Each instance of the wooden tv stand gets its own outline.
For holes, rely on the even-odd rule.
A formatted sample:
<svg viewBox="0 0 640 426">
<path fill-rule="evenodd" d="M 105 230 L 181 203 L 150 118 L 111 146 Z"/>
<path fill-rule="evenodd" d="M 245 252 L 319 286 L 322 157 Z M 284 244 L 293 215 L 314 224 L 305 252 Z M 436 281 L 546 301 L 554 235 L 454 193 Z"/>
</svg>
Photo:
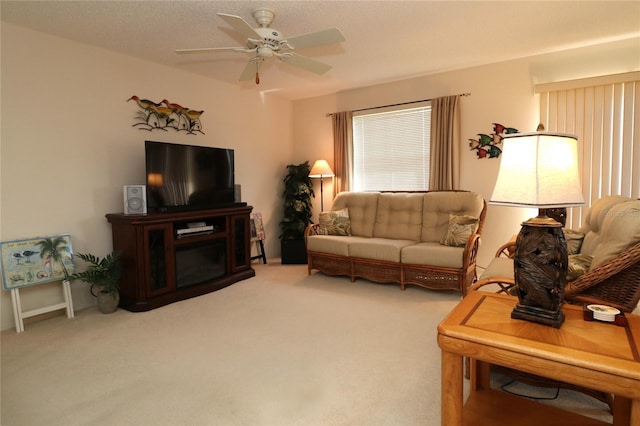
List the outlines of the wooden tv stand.
<svg viewBox="0 0 640 426">
<path fill-rule="evenodd" d="M 146 311 L 168 304 L 214 291 L 255 275 L 250 259 L 250 234 L 249 221 L 251 205 L 227 208 L 169 213 L 154 213 L 142 215 L 107 214 L 106 218 L 112 224 L 113 250 L 121 250 L 124 270 L 120 286 L 120 307 L 132 311 Z"/>
</svg>

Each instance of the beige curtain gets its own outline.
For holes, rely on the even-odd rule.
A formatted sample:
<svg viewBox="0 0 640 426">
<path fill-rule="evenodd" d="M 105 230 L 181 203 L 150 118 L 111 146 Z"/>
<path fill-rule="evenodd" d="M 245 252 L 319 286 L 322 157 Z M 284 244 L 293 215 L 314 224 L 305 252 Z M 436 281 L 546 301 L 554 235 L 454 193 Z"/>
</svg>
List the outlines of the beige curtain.
<svg viewBox="0 0 640 426">
<path fill-rule="evenodd" d="M 433 99 L 431 103 L 432 107 L 431 118 L 431 138 L 430 142 L 431 148 L 430 179 L 429 190 L 455 190 L 460 189 L 460 122 L 458 108 L 459 96 L 455 95 Z"/>
<path fill-rule="evenodd" d="M 353 115 L 351 111 L 332 113 L 332 118 L 334 145 L 334 171 L 335 175 L 334 182 L 334 197 L 340 192 L 350 190 L 353 170 L 353 154 L 352 131 L 352 117 Z"/>
</svg>

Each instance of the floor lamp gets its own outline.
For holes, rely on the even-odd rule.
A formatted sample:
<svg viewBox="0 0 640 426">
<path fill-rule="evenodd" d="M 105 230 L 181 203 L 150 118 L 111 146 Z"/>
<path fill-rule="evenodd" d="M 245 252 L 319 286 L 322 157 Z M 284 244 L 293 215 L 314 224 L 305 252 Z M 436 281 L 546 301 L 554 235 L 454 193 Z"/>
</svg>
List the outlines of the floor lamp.
<svg viewBox="0 0 640 426">
<path fill-rule="evenodd" d="M 539 215 L 524 222 L 516 240 L 514 259 L 514 273 L 518 303 L 511 314 L 512 318 L 528 320 L 559 328 L 565 319 L 561 306 L 564 297 L 568 260 L 566 241 L 561 223 L 547 216 L 545 210 L 584 205 L 579 176 L 577 138 L 572 135 L 544 132 L 510 134 L 504 137 L 502 157 L 496 184 L 489 204 L 524 207 L 538 207 Z"/>
<path fill-rule="evenodd" d="M 309 174 L 309 177 L 314 178 L 320 178 L 321 202 L 321 212 L 324 211 L 323 202 L 323 177 L 331 177 L 335 176 L 332 170 L 326 160 L 317 160 L 314 164 Z"/>
</svg>

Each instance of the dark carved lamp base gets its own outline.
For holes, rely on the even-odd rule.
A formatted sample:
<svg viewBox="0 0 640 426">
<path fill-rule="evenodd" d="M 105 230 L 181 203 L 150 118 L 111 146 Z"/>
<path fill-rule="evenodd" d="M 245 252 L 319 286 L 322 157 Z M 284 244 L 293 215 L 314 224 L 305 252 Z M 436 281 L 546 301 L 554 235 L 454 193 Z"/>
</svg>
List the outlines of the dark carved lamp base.
<svg viewBox="0 0 640 426">
<path fill-rule="evenodd" d="M 525 320 L 539 323 L 551 326 L 558 329 L 564 321 L 564 312 L 561 310 L 550 310 L 539 307 L 522 305 L 518 303 L 511 314 L 511 318 Z"/>
<path fill-rule="evenodd" d="M 513 311 L 511 317 L 540 323 L 559 328 L 564 320 L 564 315 L 561 309 L 566 281 L 568 262 L 567 247 L 562 225 L 553 219 L 541 215 L 523 223 L 516 241 L 514 264 L 515 281 L 519 302 Z"/>
</svg>

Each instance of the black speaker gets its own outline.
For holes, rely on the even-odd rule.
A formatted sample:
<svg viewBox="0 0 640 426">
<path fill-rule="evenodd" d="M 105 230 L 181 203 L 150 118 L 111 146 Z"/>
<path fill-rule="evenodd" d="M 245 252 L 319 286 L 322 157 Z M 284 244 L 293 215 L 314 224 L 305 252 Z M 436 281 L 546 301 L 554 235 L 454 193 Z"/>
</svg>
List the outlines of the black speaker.
<svg viewBox="0 0 640 426">
<path fill-rule="evenodd" d="M 147 214 L 146 189 L 145 185 L 125 185 L 123 190 L 124 200 L 124 215 L 143 214 Z"/>
</svg>

